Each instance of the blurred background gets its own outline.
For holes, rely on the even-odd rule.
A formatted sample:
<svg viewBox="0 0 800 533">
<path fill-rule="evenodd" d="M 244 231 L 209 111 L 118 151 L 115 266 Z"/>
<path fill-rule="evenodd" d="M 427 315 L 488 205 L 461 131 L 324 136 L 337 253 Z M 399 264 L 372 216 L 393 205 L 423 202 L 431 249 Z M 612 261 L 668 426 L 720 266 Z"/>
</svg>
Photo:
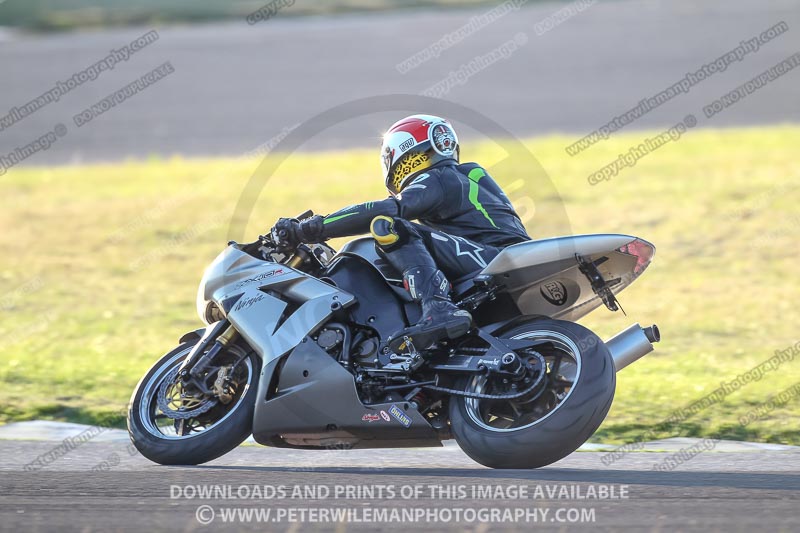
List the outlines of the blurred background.
<svg viewBox="0 0 800 533">
<path fill-rule="evenodd" d="M 0 384 L 0 422 L 41 419 L 120 424 L 119 412 L 142 373 L 185 332 L 199 326 L 193 299 L 203 269 L 230 239 L 252 239 L 279 218 L 311 208 L 323 214 L 352 203 L 384 197 L 378 154 L 381 133 L 398 118 L 415 112 L 448 115 L 460 131 L 463 160 L 479 160 L 508 189 L 533 237 L 602 232 L 634 234 L 655 243 L 659 252 L 646 275 L 619 297 L 629 316 L 598 310 L 581 321 L 605 338 L 635 321 L 659 324 L 664 336 L 655 353 L 619 374 L 616 403 L 594 441 L 628 442 L 655 428 L 655 436 L 706 436 L 800 444 L 800 402 L 769 400 L 800 382 L 796 244 L 800 235 L 800 125 L 800 1 L 581 0 L 554 1 L 246 0 L 0 0 Z M 677 409 L 685 408 L 776 355 L 787 353 L 781 365 L 692 415 L 665 423 Z M 591 176 L 671 127 L 672 140 L 597 181 Z M 739 420 L 767 405 L 753 422 Z"/>
</svg>

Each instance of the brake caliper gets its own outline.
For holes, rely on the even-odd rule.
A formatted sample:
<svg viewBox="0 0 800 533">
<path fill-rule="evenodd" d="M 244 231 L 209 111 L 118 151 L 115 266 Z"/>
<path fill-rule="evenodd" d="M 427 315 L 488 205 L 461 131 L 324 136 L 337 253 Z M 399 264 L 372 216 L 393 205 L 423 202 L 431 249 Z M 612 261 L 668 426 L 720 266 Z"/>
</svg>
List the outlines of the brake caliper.
<svg viewBox="0 0 800 533">
<path fill-rule="evenodd" d="M 232 401 L 234 396 L 234 392 L 231 386 L 233 367 L 232 365 L 220 367 L 213 388 L 214 393 L 222 404 L 226 405 Z"/>
</svg>

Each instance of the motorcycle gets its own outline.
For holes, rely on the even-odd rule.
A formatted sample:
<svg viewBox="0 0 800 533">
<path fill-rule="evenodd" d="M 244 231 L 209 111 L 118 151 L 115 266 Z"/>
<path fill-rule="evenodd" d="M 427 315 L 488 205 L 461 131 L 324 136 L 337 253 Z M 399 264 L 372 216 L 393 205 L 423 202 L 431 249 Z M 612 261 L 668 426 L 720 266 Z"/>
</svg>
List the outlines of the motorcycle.
<svg viewBox="0 0 800 533">
<path fill-rule="evenodd" d="M 398 354 L 388 348 L 386 338 L 420 319 L 420 310 L 403 286 L 401 276 L 377 253 L 371 237 L 350 240 L 338 253 L 325 243 L 284 248 L 274 230 L 251 244 L 231 243 L 205 270 L 197 295 L 197 311 L 206 326 L 181 336 L 179 345 L 156 362 L 136 386 L 128 409 L 128 429 L 135 447 L 148 459 L 164 465 L 204 463 L 226 454 L 250 436 L 265 446 L 307 449 L 351 449 L 442 446 L 443 441 L 453 438 L 468 456 L 479 463 L 492 468 L 537 468 L 556 462 L 579 448 L 601 425 L 613 401 L 617 372 L 653 350 L 660 337 L 658 327 L 634 324 L 606 342 L 575 321 L 602 305 L 615 312 L 621 309 L 616 295 L 641 275 L 653 259 L 655 247 L 641 238 L 616 234 L 582 235 L 524 242 L 507 247 L 478 274 L 453 282 L 453 301 L 473 315 L 473 327 L 465 336 L 419 351 L 408 338 Z"/>
</svg>

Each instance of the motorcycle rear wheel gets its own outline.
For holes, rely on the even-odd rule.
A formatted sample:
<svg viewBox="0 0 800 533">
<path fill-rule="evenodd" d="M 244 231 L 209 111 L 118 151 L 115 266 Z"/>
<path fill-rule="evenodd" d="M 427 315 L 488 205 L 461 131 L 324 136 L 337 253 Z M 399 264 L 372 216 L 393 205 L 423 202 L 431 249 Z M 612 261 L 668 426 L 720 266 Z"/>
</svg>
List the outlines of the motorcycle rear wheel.
<svg viewBox="0 0 800 533">
<path fill-rule="evenodd" d="M 538 319 L 514 327 L 498 335 L 503 338 L 547 340 L 552 348 L 546 352 L 548 390 L 529 404 L 514 405 L 513 402 L 456 397 L 450 400 L 450 416 L 452 433 L 462 450 L 475 461 L 491 468 L 508 469 L 530 469 L 549 465 L 569 455 L 587 440 L 602 423 L 613 401 L 616 381 L 613 360 L 603 341 L 585 327 L 571 322 L 547 319 Z M 456 387 L 468 392 L 499 393 L 488 376 L 470 376 L 459 381 Z"/>
</svg>

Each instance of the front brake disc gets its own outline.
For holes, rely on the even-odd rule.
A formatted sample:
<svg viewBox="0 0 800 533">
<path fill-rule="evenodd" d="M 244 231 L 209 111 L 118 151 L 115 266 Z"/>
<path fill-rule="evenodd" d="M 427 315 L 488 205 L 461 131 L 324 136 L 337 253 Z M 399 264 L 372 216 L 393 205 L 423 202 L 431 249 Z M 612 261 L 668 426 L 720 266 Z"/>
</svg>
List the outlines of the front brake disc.
<svg viewBox="0 0 800 533">
<path fill-rule="evenodd" d="M 169 405 L 175 401 L 175 398 L 168 399 L 167 395 L 172 387 L 179 385 L 176 381 L 181 367 L 175 367 L 163 380 L 159 388 L 157 396 L 157 404 L 160 410 L 169 418 L 178 420 L 194 418 L 207 412 L 219 403 L 217 398 L 210 398 L 206 399 L 197 407 L 193 409 L 187 409 L 184 405 L 175 410 Z"/>
</svg>

